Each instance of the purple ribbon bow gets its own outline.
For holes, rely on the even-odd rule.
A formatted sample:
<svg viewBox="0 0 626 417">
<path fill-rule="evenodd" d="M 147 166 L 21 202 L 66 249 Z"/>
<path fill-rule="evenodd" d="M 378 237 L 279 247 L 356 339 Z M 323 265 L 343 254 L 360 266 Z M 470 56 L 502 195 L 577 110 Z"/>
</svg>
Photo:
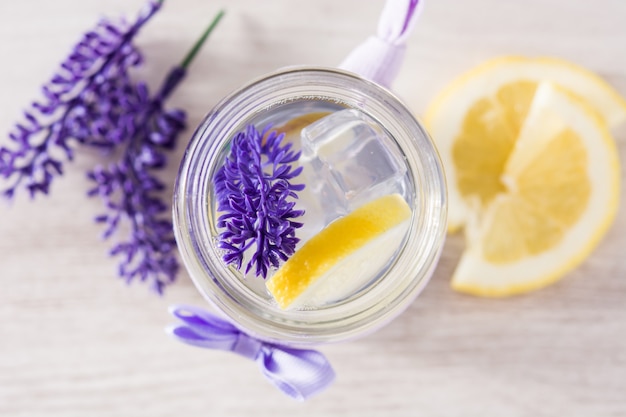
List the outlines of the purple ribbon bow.
<svg viewBox="0 0 626 417">
<path fill-rule="evenodd" d="M 377 35 L 370 37 L 351 52 L 340 65 L 340 68 L 359 74 L 365 78 L 376 82 L 386 87 L 390 87 L 402 64 L 404 58 L 406 40 L 413 28 L 422 9 L 424 0 L 387 0 L 379 21 Z"/>
<path fill-rule="evenodd" d="M 180 341 L 191 345 L 204 348 L 231 351 L 257 362 L 262 374 L 273 384 L 286 394 L 295 399 L 304 400 L 330 385 L 334 379 L 335 374 L 330 364 L 324 355 L 314 350 L 292 348 L 262 341 L 243 332 L 228 322 L 202 309 L 191 306 L 170 306 L 169 312 L 183 323 L 168 327 L 166 331 Z"/>
</svg>

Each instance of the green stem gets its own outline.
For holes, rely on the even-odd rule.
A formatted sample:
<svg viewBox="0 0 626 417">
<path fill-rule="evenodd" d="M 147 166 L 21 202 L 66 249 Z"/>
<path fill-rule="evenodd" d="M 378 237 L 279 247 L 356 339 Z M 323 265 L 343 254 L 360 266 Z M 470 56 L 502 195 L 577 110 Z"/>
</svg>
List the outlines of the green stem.
<svg viewBox="0 0 626 417">
<path fill-rule="evenodd" d="M 222 9 L 215 17 L 211 23 L 194 45 L 180 65 L 180 67 L 186 69 L 194 58 L 206 40 L 213 30 L 217 25 L 225 13 Z"/>
</svg>

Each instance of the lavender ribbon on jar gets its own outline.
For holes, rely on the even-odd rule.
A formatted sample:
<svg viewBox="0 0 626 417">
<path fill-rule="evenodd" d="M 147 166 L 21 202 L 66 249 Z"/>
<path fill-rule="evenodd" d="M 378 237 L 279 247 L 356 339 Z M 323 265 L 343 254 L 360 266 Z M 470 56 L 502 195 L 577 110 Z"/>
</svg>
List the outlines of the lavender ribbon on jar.
<svg viewBox="0 0 626 417">
<path fill-rule="evenodd" d="M 168 311 L 182 323 L 170 326 L 165 330 L 179 341 L 198 347 L 219 350 L 230 351 L 255 361 L 258 365 L 261 372 L 269 381 L 287 395 L 298 400 L 304 400 L 319 392 L 331 384 L 335 377 L 334 371 L 325 356 L 318 351 L 306 349 L 298 349 L 262 341 L 247 334 L 228 322 L 205 310 L 196 307 L 179 305 L 170 307 Z"/>
<path fill-rule="evenodd" d="M 372 36 L 353 50 L 338 67 L 358 74 L 383 86 L 389 88 L 399 71 L 403 61 L 406 49 L 405 42 L 412 30 L 423 7 L 424 0 L 388 0 L 381 15 L 376 36 Z"/>
</svg>

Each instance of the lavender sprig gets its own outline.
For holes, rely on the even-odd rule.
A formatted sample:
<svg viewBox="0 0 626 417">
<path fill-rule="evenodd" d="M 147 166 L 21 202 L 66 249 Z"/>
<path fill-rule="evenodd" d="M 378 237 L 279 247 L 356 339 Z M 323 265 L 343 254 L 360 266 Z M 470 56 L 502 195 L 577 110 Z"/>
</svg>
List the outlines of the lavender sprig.
<svg viewBox="0 0 626 417">
<path fill-rule="evenodd" d="M 128 143 L 119 161 L 106 168 L 98 167 L 88 173 L 88 178 L 96 185 L 88 192 L 89 197 L 99 195 L 104 201 L 107 212 L 97 217 L 95 221 L 107 225 L 103 237 L 108 238 L 118 231 L 120 220 L 126 220 L 130 227 L 130 234 L 127 240 L 119 242 L 110 250 L 110 254 L 122 256 L 117 273 L 129 282 L 138 277 L 142 281 L 150 280 L 155 291 L 162 293 L 165 286 L 174 282 L 179 266 L 175 253 L 176 245 L 172 224 L 169 218 L 170 206 L 159 199 L 159 194 L 166 186 L 154 175 L 154 171 L 164 168 L 166 164 L 165 152 L 174 148 L 178 135 L 185 128 L 185 113 L 180 110 L 164 110 L 164 103 L 186 75 L 186 69 L 223 15 L 220 11 L 178 67 L 172 68 L 155 97 L 150 100 L 146 84 L 138 83 L 132 96 L 139 105 L 133 114 L 133 118 L 128 127 Z"/>
<path fill-rule="evenodd" d="M 214 178 L 215 194 L 219 211 L 224 213 L 218 218 L 218 227 L 226 229 L 219 236 L 219 248 L 226 250 L 223 259 L 226 264 L 233 264 L 241 270 L 246 250 L 254 245 L 254 251 L 246 265 L 246 274 L 254 265 L 256 275 L 266 278 L 270 266 L 276 268 L 292 254 L 299 239 L 295 235 L 295 229 L 302 227 L 302 223 L 295 222 L 294 219 L 303 215 L 304 211 L 294 209 L 297 192 L 304 189 L 304 184 L 292 184 L 291 180 L 302 172 L 302 166 L 294 169 L 292 164 L 300 158 L 300 152 L 293 152 L 291 143 L 281 145 L 285 134 L 270 130 L 269 126 L 260 132 L 250 124 L 246 129 L 236 134 L 232 141 L 230 153 L 224 164 L 217 172 Z"/>
<path fill-rule="evenodd" d="M 72 161 L 76 144 L 102 148 L 121 157 L 106 168 L 98 166 L 87 174 L 94 185 L 87 195 L 100 195 L 105 202 L 106 212 L 96 217 L 96 221 L 107 225 L 103 237 L 110 238 L 124 222 L 129 224 L 130 236 L 112 247 L 109 254 L 124 256 L 119 265 L 119 275 L 129 282 L 137 277 L 142 281 L 151 281 L 154 289 L 161 294 L 165 285 L 174 282 L 179 265 L 176 256 L 172 224 L 169 220 L 169 207 L 159 195 L 166 187 L 154 173 L 166 165 L 165 153 L 175 147 L 177 137 L 185 126 L 185 113 L 181 110 L 164 109 L 164 103 L 185 76 L 186 69 L 223 15 L 219 13 L 179 66 L 172 69 L 155 96 L 151 98 L 146 83 L 133 83 L 128 71 L 142 62 L 141 54 L 131 43 L 138 31 L 160 8 L 162 1 L 152 0 L 132 25 L 104 20 L 84 36 L 61 66 L 61 70 L 42 88 L 46 101 L 33 104 L 25 114 L 26 123 L 17 125 L 10 137 L 17 145 L 16 149 L 0 148 L 0 175 L 10 183 L 3 195 L 11 199 L 19 188 L 27 188 L 32 198 L 38 193 L 47 194 L 54 175 L 62 175 L 63 169 L 60 154 Z"/>
<path fill-rule="evenodd" d="M 161 1 L 150 1 L 134 23 L 130 25 L 124 21 L 115 22 L 105 19 L 101 20 L 94 29 L 85 33 L 69 55 L 61 64 L 59 70 L 42 88 L 43 101 L 34 102 L 24 114 L 25 122 L 16 124 L 9 136 L 14 143 L 13 149 L 0 147 L 0 175 L 10 184 L 2 193 L 11 199 L 19 188 L 26 188 L 32 198 L 38 193 L 47 194 L 54 177 L 63 174 L 62 159 L 73 160 L 75 143 L 107 148 L 111 148 L 125 139 L 130 119 L 138 105 L 128 73 L 129 69 L 142 63 L 142 55 L 131 43 L 138 30 L 160 9 Z"/>
<path fill-rule="evenodd" d="M 185 128 L 185 113 L 180 110 L 163 110 L 163 103 L 167 96 L 182 79 L 184 75 L 184 68 L 177 67 L 169 75 L 159 93 L 152 99 L 148 99 L 147 87 L 142 83 L 137 84 L 135 96 L 141 104 L 133 114 L 133 121 L 129 127 L 131 131 L 128 143 L 119 161 L 111 164 L 106 168 L 99 166 L 88 173 L 88 178 L 96 184 L 88 193 L 89 197 L 99 195 L 104 201 L 107 212 L 96 217 L 96 221 L 107 225 L 103 237 L 109 239 L 119 228 L 121 220 L 130 224 L 130 235 L 127 240 L 117 243 L 110 251 L 110 255 L 121 255 L 118 274 L 129 282 L 138 276 L 141 281 L 151 280 L 154 289 L 161 294 L 165 285 L 174 282 L 179 266 L 175 254 L 176 243 L 173 234 L 172 223 L 163 215 L 169 212 L 170 207 L 160 199 L 159 195 L 166 187 L 153 172 L 166 166 L 165 151 L 175 148 L 177 136 Z"/>
</svg>

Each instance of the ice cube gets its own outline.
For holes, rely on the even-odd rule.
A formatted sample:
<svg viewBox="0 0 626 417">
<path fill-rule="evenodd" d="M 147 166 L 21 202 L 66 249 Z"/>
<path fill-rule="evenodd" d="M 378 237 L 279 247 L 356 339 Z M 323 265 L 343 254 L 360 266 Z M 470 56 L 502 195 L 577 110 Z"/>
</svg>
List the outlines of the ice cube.
<svg viewBox="0 0 626 417">
<path fill-rule="evenodd" d="M 397 146 L 372 118 L 357 110 L 350 109 L 336 112 L 317 121 L 302 130 L 302 154 L 300 162 L 304 169 L 305 179 L 310 192 L 317 201 L 320 208 L 325 214 L 327 223 L 378 197 L 393 193 L 403 193 L 402 184 L 406 168 Z"/>
</svg>

